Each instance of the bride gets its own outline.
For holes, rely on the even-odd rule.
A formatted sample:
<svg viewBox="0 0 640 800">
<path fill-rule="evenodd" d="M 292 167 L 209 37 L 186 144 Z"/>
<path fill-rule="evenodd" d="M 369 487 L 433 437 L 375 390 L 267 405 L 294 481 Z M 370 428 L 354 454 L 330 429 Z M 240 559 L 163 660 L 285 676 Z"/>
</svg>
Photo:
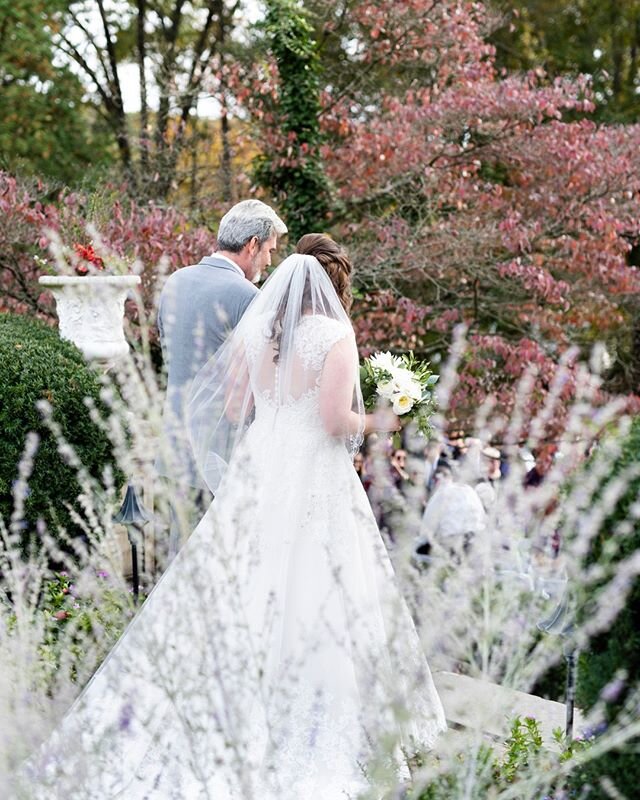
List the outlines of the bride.
<svg viewBox="0 0 640 800">
<path fill-rule="evenodd" d="M 189 405 L 190 433 L 199 466 L 215 496 L 210 509 L 151 594 L 133 622 L 30 768 L 36 797 L 210 800 L 336 800 L 361 796 L 381 798 L 380 775 L 399 775 L 402 753 L 431 746 L 445 726 L 444 713 L 409 613 L 395 584 L 392 567 L 350 457 L 380 419 L 363 413 L 355 339 L 349 319 L 351 266 L 344 252 L 327 236 L 311 234 L 300 239 L 298 250 L 275 270 L 228 340 L 196 378 Z"/>
</svg>

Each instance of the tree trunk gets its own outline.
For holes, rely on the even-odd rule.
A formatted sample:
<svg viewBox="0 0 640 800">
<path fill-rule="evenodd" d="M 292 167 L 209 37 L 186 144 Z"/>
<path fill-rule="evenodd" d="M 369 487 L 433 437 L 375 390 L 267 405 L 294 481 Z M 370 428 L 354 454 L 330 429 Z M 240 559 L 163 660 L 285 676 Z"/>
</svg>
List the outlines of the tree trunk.
<svg viewBox="0 0 640 800">
<path fill-rule="evenodd" d="M 160 96 L 155 132 L 156 162 L 157 179 L 154 183 L 155 193 L 160 197 L 166 197 L 170 190 L 174 178 L 172 166 L 175 167 L 175 159 L 172 159 L 172 144 L 170 136 L 170 111 L 172 88 L 176 70 L 176 46 L 181 27 L 183 8 L 186 0 L 175 0 L 169 27 L 165 31 L 166 50 L 157 74 L 157 80 Z"/>
<path fill-rule="evenodd" d="M 621 97 L 623 85 L 623 50 L 621 38 L 620 24 L 620 14 L 618 0 L 610 0 L 610 18 L 612 49 L 612 88 L 614 100 L 618 101 Z"/>
<path fill-rule="evenodd" d="M 119 151 L 124 168 L 131 180 L 135 181 L 127 123 L 118 71 L 118 63 L 115 45 L 104 4 L 104 0 L 97 0 L 98 9 L 102 23 L 106 44 L 107 62 L 104 66 L 113 105 L 113 118 Z"/>
<path fill-rule="evenodd" d="M 635 92 L 638 67 L 638 53 L 640 46 L 640 10 L 634 21 L 634 31 L 630 51 L 629 66 L 627 82 L 629 94 L 632 98 Z"/>
<path fill-rule="evenodd" d="M 146 9 L 146 0 L 137 0 L 138 17 L 137 22 L 137 48 L 140 88 L 140 152 L 141 174 L 147 177 L 149 168 L 149 126 L 147 89 L 145 68 L 146 62 L 146 42 L 145 31 Z"/>
<path fill-rule="evenodd" d="M 223 93 L 221 120 L 220 121 L 221 145 L 222 145 L 221 160 L 222 193 L 222 197 L 226 204 L 233 203 L 233 187 L 232 183 L 233 179 L 231 157 L 231 150 L 229 138 L 229 123 L 226 105 L 226 99 Z"/>
<path fill-rule="evenodd" d="M 175 177 L 178 159 L 185 145 L 184 138 L 189 126 L 189 119 L 193 110 L 197 110 L 198 95 L 208 63 L 212 57 L 214 48 L 213 30 L 214 22 L 218 19 L 220 31 L 226 26 L 225 7 L 223 0 L 209 0 L 206 20 L 194 46 L 193 56 L 184 92 L 182 96 L 181 109 L 178 125 L 171 143 L 171 147 L 166 149 L 166 159 L 164 167 L 167 184 L 166 190 L 170 189 L 170 183 Z M 200 139 L 195 138 L 193 146 L 198 147 Z M 230 12 L 229 20 L 233 15 L 235 11 L 235 5 Z"/>
<path fill-rule="evenodd" d="M 221 76 L 220 80 L 221 88 L 220 94 L 221 110 L 220 128 L 221 142 L 221 164 L 222 190 L 222 197 L 225 203 L 231 204 L 233 199 L 231 151 L 229 136 L 228 106 L 226 92 L 226 85 L 224 75 L 224 48 L 226 37 L 226 21 L 221 14 L 219 26 L 219 45 L 221 56 Z"/>
<path fill-rule="evenodd" d="M 190 177 L 190 207 L 192 212 L 196 210 L 198 199 L 198 192 L 197 188 L 198 182 L 197 178 L 198 168 L 198 147 L 199 137 L 198 120 L 194 119 L 193 130 L 192 143 L 190 155 L 191 162 Z"/>
</svg>

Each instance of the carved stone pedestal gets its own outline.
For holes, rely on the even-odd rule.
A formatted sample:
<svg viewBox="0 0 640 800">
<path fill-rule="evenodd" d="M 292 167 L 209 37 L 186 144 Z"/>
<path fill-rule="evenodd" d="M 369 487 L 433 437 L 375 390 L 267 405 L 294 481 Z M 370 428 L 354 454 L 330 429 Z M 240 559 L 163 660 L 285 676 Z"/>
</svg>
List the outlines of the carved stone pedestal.
<svg viewBox="0 0 640 800">
<path fill-rule="evenodd" d="M 39 284 L 51 291 L 55 298 L 61 338 L 71 341 L 80 349 L 88 360 L 111 362 L 127 354 L 128 348 L 123 329 L 124 305 L 128 291 L 140 283 L 140 276 L 132 275 L 121 276 L 99 275 L 82 276 L 44 276 L 39 278 Z"/>
</svg>

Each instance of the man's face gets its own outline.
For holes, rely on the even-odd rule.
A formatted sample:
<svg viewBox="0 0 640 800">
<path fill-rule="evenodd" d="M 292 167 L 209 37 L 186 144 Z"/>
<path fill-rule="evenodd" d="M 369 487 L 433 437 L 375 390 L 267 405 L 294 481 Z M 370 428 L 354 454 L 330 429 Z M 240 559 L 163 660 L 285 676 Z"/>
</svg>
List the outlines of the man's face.
<svg viewBox="0 0 640 800">
<path fill-rule="evenodd" d="M 254 282 L 258 281 L 262 272 L 271 264 L 271 259 L 277 248 L 277 235 L 275 234 L 260 246 L 257 239 L 252 241 L 250 272 L 246 275 L 248 279 Z"/>
</svg>

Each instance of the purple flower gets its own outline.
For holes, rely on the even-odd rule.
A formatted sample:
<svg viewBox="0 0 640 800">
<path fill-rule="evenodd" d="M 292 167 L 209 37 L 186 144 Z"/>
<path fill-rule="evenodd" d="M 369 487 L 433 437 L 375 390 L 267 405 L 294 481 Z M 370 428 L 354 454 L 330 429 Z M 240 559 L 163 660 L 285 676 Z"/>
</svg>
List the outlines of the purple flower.
<svg viewBox="0 0 640 800">
<path fill-rule="evenodd" d="M 594 734 L 596 737 L 606 732 L 608 728 L 608 724 L 606 721 L 602 721 L 596 726 L 594 730 Z"/>
<path fill-rule="evenodd" d="M 587 728 L 583 731 L 583 735 L 586 740 L 595 738 L 600 735 L 606 731 L 608 727 L 608 723 L 606 721 L 602 721 L 592 727 Z"/>
<path fill-rule="evenodd" d="M 133 714 L 133 707 L 130 701 L 127 701 L 122 707 L 120 711 L 119 723 L 119 731 L 128 731 L 130 727 Z"/>
<path fill-rule="evenodd" d="M 619 678 L 612 681 L 605 685 L 600 694 L 602 700 L 608 703 L 612 703 L 616 701 L 626 686 L 626 682 L 622 679 Z"/>
<path fill-rule="evenodd" d="M 107 571 L 103 570 L 98 570 L 96 575 L 100 578 L 107 579 L 109 578 L 109 575 Z"/>
</svg>

